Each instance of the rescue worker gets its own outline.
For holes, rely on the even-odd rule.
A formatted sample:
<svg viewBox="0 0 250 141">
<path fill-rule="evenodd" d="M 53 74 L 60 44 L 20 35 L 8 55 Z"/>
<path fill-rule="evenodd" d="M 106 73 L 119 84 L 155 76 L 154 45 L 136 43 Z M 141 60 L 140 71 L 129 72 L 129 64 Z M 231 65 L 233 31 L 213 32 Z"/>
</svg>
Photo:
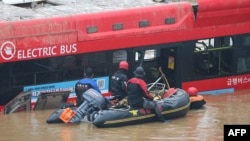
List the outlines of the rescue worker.
<svg viewBox="0 0 250 141">
<path fill-rule="evenodd" d="M 127 74 L 129 65 L 127 61 L 121 61 L 119 64 L 119 69 L 115 72 L 111 78 L 111 91 L 113 98 L 110 99 L 112 100 L 116 100 L 120 101 L 121 100 L 125 97 L 127 96 L 127 79 L 128 81 Z"/>
<path fill-rule="evenodd" d="M 93 88 L 94 89 L 101 94 L 101 92 L 96 82 L 92 78 L 94 77 L 94 73 L 92 68 L 88 67 L 85 71 L 84 74 L 84 78 L 78 81 L 75 85 L 75 92 L 77 97 L 76 101 L 76 105 L 77 107 L 81 105 L 83 103 L 83 99 L 82 94 L 87 90 L 90 88 Z"/>
<path fill-rule="evenodd" d="M 199 109 L 203 108 L 203 107 L 206 103 L 206 102 L 205 98 L 201 95 L 198 94 L 198 89 L 195 87 L 189 87 L 187 91 L 188 95 L 189 93 L 190 99 L 190 103 L 191 101 L 190 108 L 191 109 Z"/>
<path fill-rule="evenodd" d="M 61 113 L 60 118 L 62 120 L 66 123 L 70 122 L 71 123 L 76 123 L 80 122 L 82 118 L 83 118 L 87 115 L 88 120 L 90 121 L 91 114 L 95 111 L 99 111 L 101 109 L 106 109 L 107 107 L 106 99 L 104 99 L 101 94 L 101 92 L 96 82 L 92 79 L 94 75 L 93 70 L 93 69 L 88 67 L 85 71 L 84 76 L 84 78 L 78 81 L 75 85 L 75 91 L 77 96 L 76 103 L 77 109 L 75 110 L 70 109 L 72 108 L 67 108 Z M 94 95 L 96 94 L 94 93 L 99 93 L 102 96 L 96 96 L 89 98 L 92 99 L 92 101 L 84 101 L 84 97 L 83 95 L 87 90 Z M 98 98 L 98 102 L 102 102 L 101 97 L 105 103 L 105 104 L 100 103 L 101 105 L 101 107 L 88 103 L 93 102 L 93 100 L 93 98 L 97 98 Z M 91 94 L 87 94 L 90 96 L 92 95 Z M 94 101 L 95 102 L 96 104 L 96 101 Z"/>
<path fill-rule="evenodd" d="M 128 84 L 127 88 L 128 92 L 128 105 L 133 109 L 143 108 L 152 109 L 154 110 L 157 117 L 158 117 L 159 121 L 164 122 L 165 120 L 161 113 L 161 112 L 155 100 L 154 102 L 154 97 L 151 95 L 150 94 L 147 88 L 147 86 L 145 80 L 143 80 L 143 78 L 145 74 L 143 67 L 137 67 L 135 71 L 134 72 L 135 77 L 132 78 L 128 80 Z"/>
</svg>

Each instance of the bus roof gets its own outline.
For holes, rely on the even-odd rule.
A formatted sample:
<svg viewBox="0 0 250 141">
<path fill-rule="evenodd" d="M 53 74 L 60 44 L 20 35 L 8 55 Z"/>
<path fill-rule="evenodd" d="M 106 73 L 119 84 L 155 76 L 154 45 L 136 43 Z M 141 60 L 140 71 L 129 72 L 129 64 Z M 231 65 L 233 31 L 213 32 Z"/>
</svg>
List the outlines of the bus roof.
<svg viewBox="0 0 250 141">
<path fill-rule="evenodd" d="M 139 7 L 143 7 L 153 5 L 161 5 L 176 2 L 185 1 L 189 1 L 194 2 L 197 0 L 168 0 L 167 2 L 161 3 L 155 2 L 152 0 L 24 0 L 26 1 L 20 0 L 4 0 L 0 1 L 0 21 L 13 21 L 29 19 L 45 18 L 50 17 L 61 16 L 65 16 L 79 14 L 99 12 L 130 8 Z"/>
</svg>

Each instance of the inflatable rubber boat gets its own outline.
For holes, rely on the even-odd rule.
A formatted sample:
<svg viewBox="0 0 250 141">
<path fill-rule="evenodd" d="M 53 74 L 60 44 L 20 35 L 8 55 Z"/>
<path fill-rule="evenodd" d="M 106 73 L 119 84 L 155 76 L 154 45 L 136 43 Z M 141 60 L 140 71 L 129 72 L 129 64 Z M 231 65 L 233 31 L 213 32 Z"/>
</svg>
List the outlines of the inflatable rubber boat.
<svg viewBox="0 0 250 141">
<path fill-rule="evenodd" d="M 156 118 L 155 113 L 153 110 L 141 108 L 142 109 L 132 109 L 127 105 L 114 105 L 108 109 L 102 107 L 105 107 L 105 103 L 103 97 L 99 96 L 97 92 L 91 89 L 82 94 L 85 100 L 79 107 L 75 107 L 72 103 L 64 103 L 54 112 L 50 115 L 46 121 L 48 124 L 55 123 L 78 123 L 86 116 L 88 121 L 92 122 L 96 127 L 115 127 L 127 125 L 137 124 L 149 122 L 157 121 L 157 116 Z M 184 90 L 177 88 L 171 88 L 167 90 L 164 89 L 164 93 L 160 95 L 163 98 L 158 99 L 157 103 L 161 110 L 162 114 L 166 120 L 180 117 L 184 117 L 187 113 L 190 107 L 190 99 L 188 94 Z M 157 93 L 162 93 L 163 89 L 161 87 L 161 92 L 158 91 Z"/>
<path fill-rule="evenodd" d="M 104 110 L 96 111 L 91 114 L 92 123 L 97 127 L 115 127 L 129 125 L 143 123 L 155 121 L 157 121 L 157 118 L 153 110 L 141 108 L 142 109 L 132 109 L 131 110 L 129 106 L 121 108 L 111 108 Z M 157 103 L 161 110 L 161 112 L 165 119 L 167 120 L 175 118 L 184 117 L 187 113 L 189 111 L 190 105 L 190 100 L 189 96 L 184 90 L 177 88 L 171 88 L 171 91 L 169 90 L 170 93 L 166 93 L 163 99 L 161 99 L 157 100 Z"/>
</svg>

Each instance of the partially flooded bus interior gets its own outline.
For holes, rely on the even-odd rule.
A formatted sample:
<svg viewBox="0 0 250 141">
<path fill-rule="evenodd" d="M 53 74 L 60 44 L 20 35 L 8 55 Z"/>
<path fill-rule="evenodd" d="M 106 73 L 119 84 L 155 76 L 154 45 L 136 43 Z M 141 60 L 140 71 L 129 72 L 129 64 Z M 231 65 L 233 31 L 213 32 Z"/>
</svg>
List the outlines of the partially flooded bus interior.
<svg viewBox="0 0 250 141">
<path fill-rule="evenodd" d="M 233 43 L 232 37 L 221 37 L 217 38 L 213 38 L 201 40 L 199 40 L 195 43 L 194 58 L 194 69 L 195 78 L 217 75 L 223 75 L 232 73 L 232 63 L 233 59 L 232 55 Z"/>
</svg>

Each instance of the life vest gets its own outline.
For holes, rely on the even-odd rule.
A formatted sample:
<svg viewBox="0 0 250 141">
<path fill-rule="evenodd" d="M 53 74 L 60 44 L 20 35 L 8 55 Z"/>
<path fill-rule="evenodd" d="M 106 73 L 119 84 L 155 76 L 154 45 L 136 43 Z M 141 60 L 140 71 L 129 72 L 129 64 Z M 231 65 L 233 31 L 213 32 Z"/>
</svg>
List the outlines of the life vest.
<svg viewBox="0 0 250 141">
<path fill-rule="evenodd" d="M 195 96 L 190 96 L 190 102 L 193 102 L 205 100 L 203 96 L 199 95 Z"/>
<path fill-rule="evenodd" d="M 190 103 L 191 101 L 190 105 L 190 109 L 200 109 L 204 107 L 202 106 L 206 104 L 206 101 L 203 96 L 199 95 L 195 96 L 190 96 Z"/>
</svg>

